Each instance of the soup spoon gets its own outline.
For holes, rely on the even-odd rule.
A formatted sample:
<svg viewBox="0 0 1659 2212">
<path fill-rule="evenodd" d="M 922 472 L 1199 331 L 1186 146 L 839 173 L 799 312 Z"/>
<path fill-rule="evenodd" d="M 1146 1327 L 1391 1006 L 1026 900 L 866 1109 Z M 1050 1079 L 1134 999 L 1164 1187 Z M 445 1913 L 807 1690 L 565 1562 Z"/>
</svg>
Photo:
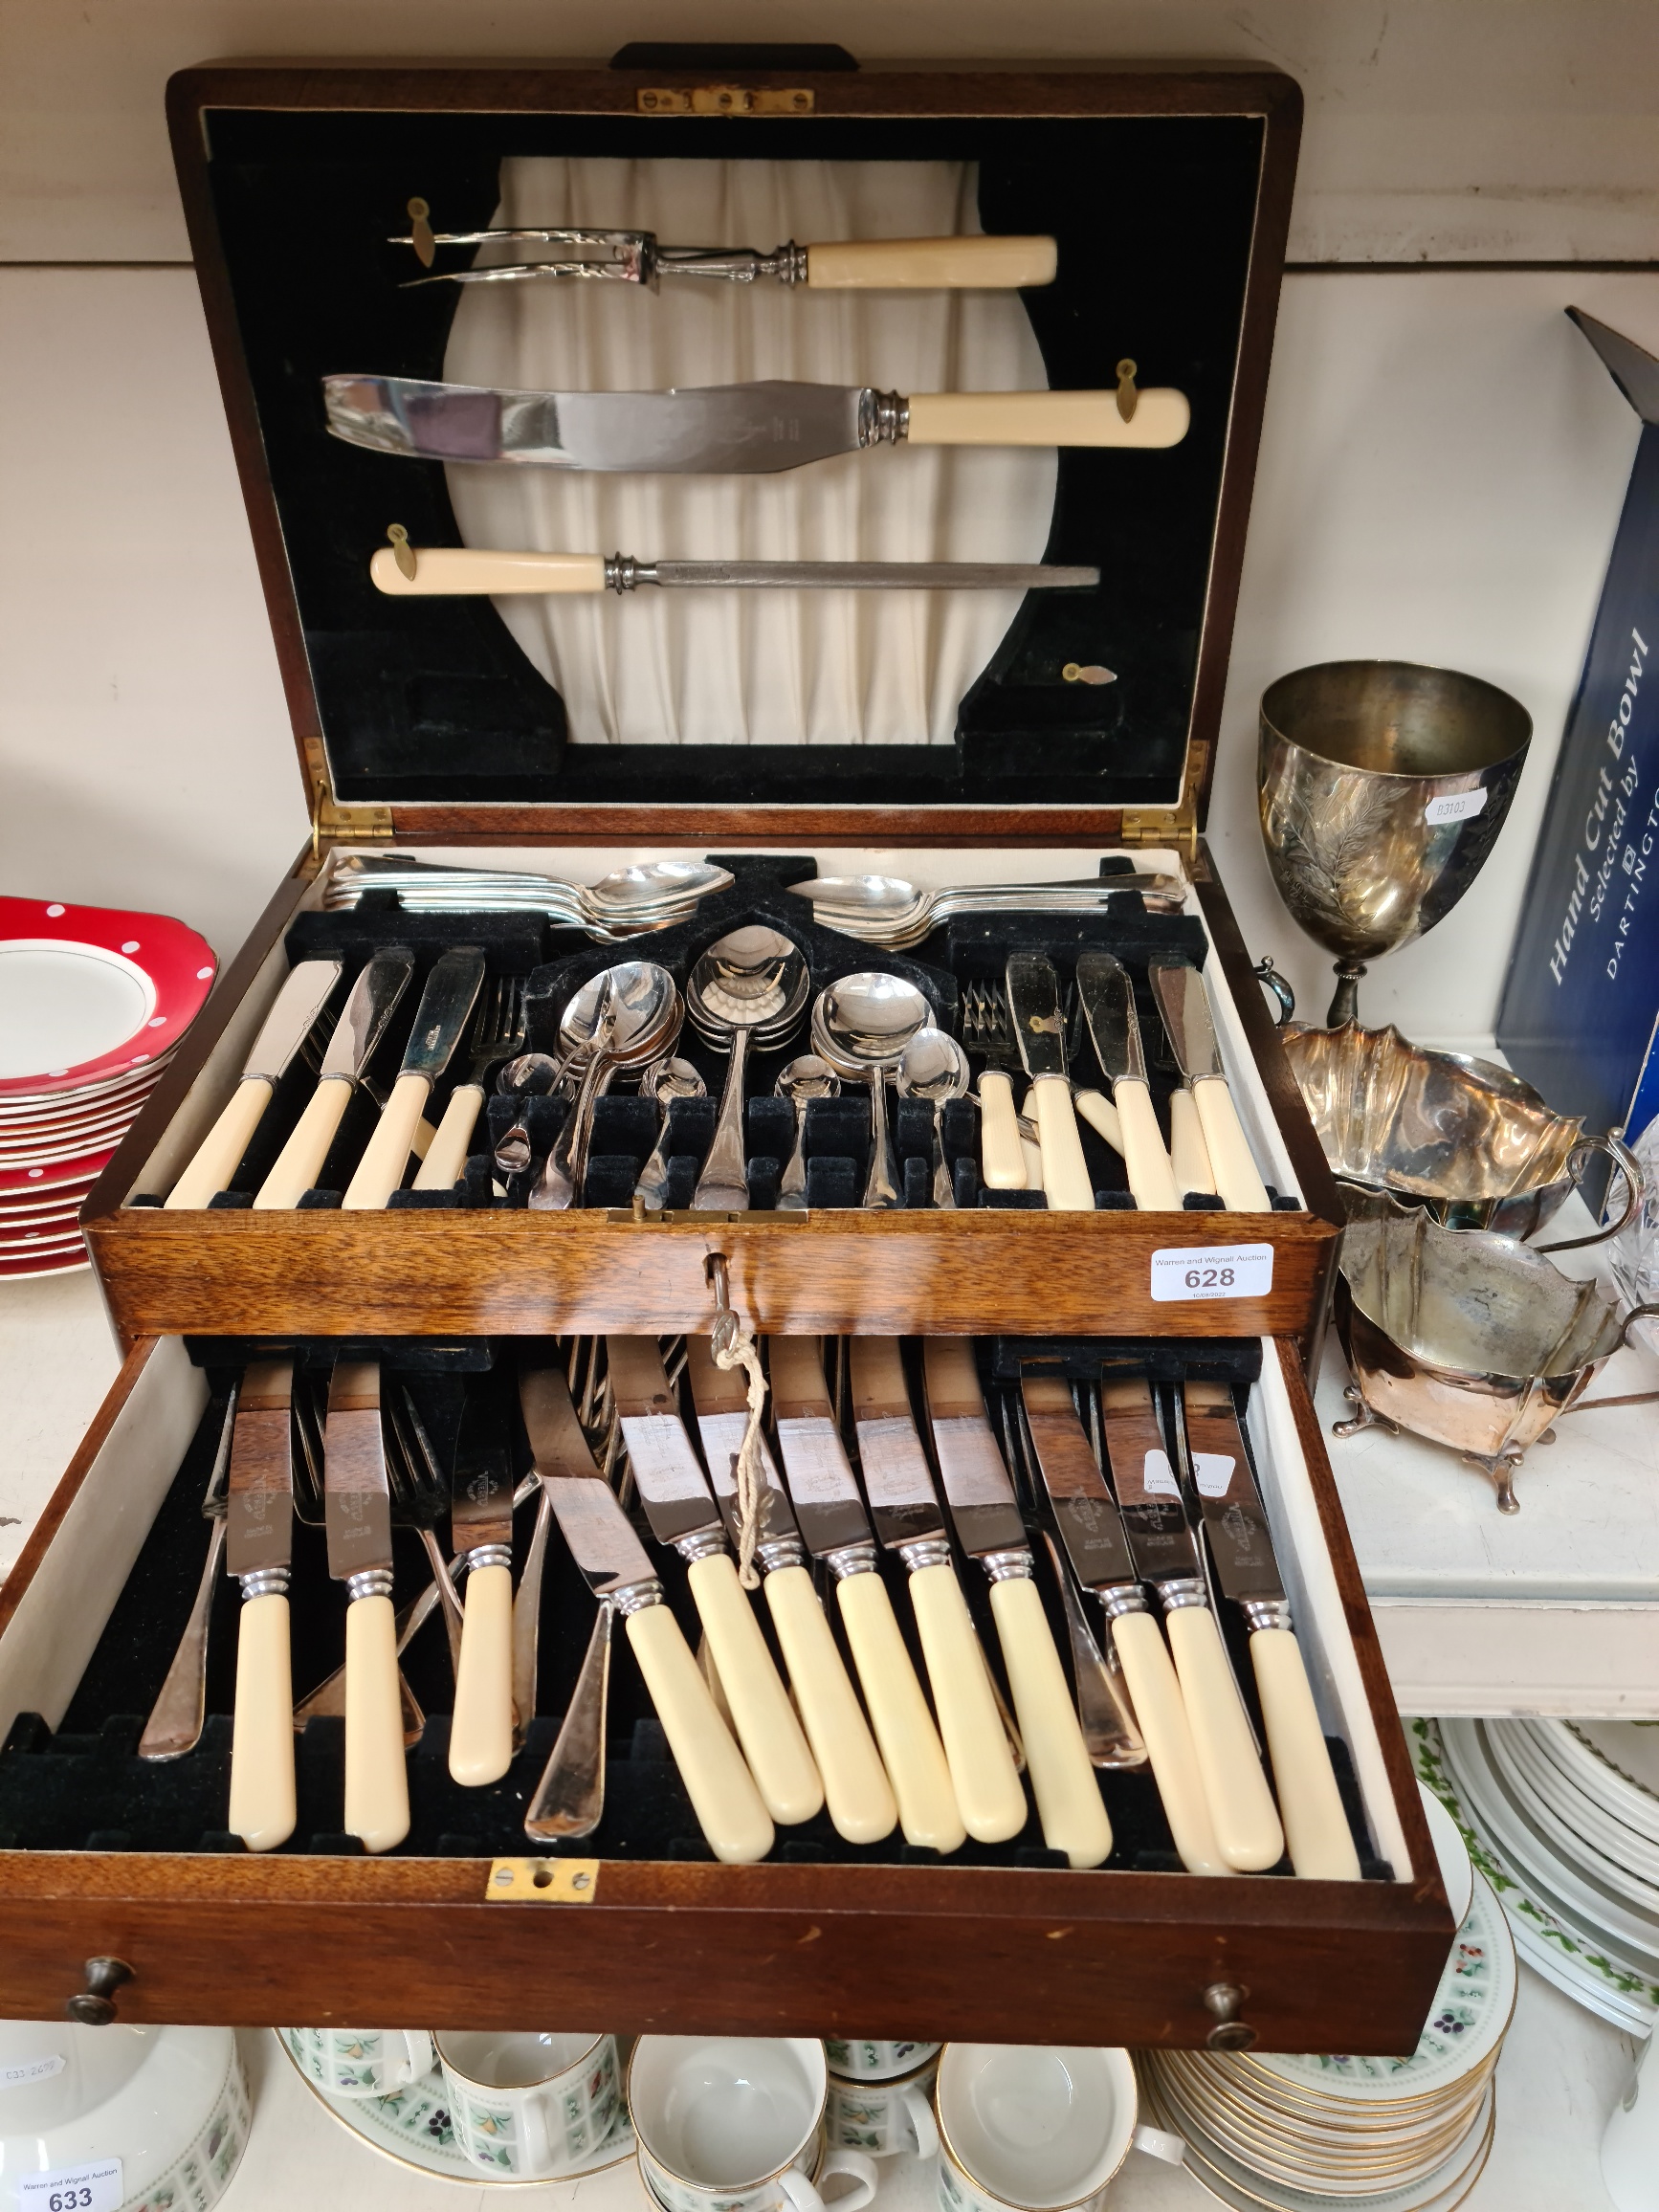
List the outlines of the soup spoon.
<svg viewBox="0 0 1659 2212">
<path fill-rule="evenodd" d="M 931 1006 L 918 985 L 881 971 L 864 971 L 839 979 L 821 992 L 812 1011 L 812 1035 L 815 1051 L 840 1073 L 864 1079 L 870 1091 L 872 1125 L 871 1163 L 862 1203 L 866 1208 L 886 1209 L 903 1205 L 886 1105 L 886 1080 L 913 1036 L 933 1022 Z"/>
<path fill-rule="evenodd" d="M 692 1023 L 708 1042 L 731 1052 L 714 1139 L 692 1200 L 698 1211 L 745 1211 L 748 1206 L 744 1132 L 744 1068 L 751 1040 L 763 1046 L 778 1043 L 793 1029 L 810 987 L 806 959 L 792 940 L 768 926 L 749 925 L 721 937 L 695 963 L 687 986 L 687 1010 Z"/>
<path fill-rule="evenodd" d="M 813 1099 L 839 1096 L 841 1085 L 839 1076 L 827 1061 L 813 1053 L 792 1059 L 781 1072 L 775 1084 L 775 1095 L 792 1104 L 795 1119 L 794 1146 L 781 1181 L 778 1210 L 807 1211 L 807 1166 L 804 1147 L 807 1103 Z"/>
<path fill-rule="evenodd" d="M 896 1086 L 900 1098 L 915 1098 L 933 1107 L 934 1147 L 937 1158 L 932 1180 L 932 1203 L 937 1209 L 955 1209 L 954 1182 L 944 1149 L 942 1115 L 946 1103 L 966 1094 L 970 1080 L 969 1063 L 961 1044 L 942 1030 L 929 1026 L 916 1031 L 904 1049 L 897 1070 Z"/>
</svg>

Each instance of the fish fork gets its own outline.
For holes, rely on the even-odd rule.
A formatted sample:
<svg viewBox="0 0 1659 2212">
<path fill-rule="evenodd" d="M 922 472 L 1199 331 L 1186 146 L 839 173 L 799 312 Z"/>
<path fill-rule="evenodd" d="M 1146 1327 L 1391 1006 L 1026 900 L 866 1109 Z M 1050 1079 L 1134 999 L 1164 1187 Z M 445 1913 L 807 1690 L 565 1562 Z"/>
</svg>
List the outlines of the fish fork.
<svg viewBox="0 0 1659 2212">
<path fill-rule="evenodd" d="M 232 1386 L 226 1408 L 221 1435 L 200 1511 L 210 1523 L 207 1559 L 186 1627 L 138 1746 L 141 1759 L 165 1762 L 184 1756 L 195 1748 L 205 1724 L 208 1648 L 211 1610 L 225 1546 L 229 1467 L 238 1391 Z"/>
<path fill-rule="evenodd" d="M 526 1034 L 525 979 L 511 977 L 498 979 L 478 1008 L 469 1043 L 471 1073 L 453 1091 L 436 1133 L 413 1183 L 416 1189 L 451 1189 L 463 1174 L 475 1127 L 486 1095 L 486 1081 L 492 1068 L 523 1051 Z"/>
</svg>

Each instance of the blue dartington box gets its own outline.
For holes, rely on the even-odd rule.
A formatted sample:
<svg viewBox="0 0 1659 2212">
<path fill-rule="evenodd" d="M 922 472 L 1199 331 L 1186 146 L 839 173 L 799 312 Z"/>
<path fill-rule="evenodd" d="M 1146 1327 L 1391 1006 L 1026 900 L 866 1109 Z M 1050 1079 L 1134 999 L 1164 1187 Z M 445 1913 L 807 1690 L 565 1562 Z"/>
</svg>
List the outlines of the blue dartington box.
<svg viewBox="0 0 1659 2212">
<path fill-rule="evenodd" d="M 1582 674 L 1559 755 L 1497 1021 L 1497 1039 L 1511 1063 L 1557 1110 L 1581 1115 L 1590 1132 L 1623 1127 L 1632 1143 L 1659 1111 L 1659 361 L 1604 325 L 1569 309 L 1644 424 Z M 1604 1186 L 1604 1172 L 1590 1181 L 1591 1192 Z"/>
</svg>

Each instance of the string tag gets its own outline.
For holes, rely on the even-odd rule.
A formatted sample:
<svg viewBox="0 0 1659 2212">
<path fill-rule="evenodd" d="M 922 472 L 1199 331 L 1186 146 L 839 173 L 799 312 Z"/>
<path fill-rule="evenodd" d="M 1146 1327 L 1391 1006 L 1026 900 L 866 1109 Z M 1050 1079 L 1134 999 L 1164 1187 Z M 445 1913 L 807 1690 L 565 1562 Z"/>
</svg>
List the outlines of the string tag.
<svg viewBox="0 0 1659 2212">
<path fill-rule="evenodd" d="M 711 1353 L 717 1366 L 727 1372 L 742 1367 L 747 1380 L 747 1421 L 734 1471 L 738 1530 L 738 1569 L 741 1585 L 751 1592 L 761 1584 L 754 1563 L 764 1487 L 761 1461 L 762 1423 L 767 1387 L 754 1338 L 742 1329 L 729 1302 L 729 1272 L 724 1254 L 710 1254 L 707 1271 L 715 1292 L 716 1313 L 711 1334 Z"/>
</svg>

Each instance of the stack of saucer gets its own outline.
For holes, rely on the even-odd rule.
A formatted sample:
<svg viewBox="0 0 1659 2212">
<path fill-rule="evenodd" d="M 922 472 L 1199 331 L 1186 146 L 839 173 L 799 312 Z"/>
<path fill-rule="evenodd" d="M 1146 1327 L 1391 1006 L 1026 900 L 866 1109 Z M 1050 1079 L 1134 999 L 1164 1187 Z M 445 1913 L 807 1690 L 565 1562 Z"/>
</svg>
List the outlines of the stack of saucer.
<svg viewBox="0 0 1659 2212">
<path fill-rule="evenodd" d="M 195 933 L 170 918 L 0 896 L 0 1279 L 48 1274 L 88 1264 L 77 1217 L 86 1195 L 144 1102 L 212 984 L 216 962 L 210 946 Z"/>
</svg>

